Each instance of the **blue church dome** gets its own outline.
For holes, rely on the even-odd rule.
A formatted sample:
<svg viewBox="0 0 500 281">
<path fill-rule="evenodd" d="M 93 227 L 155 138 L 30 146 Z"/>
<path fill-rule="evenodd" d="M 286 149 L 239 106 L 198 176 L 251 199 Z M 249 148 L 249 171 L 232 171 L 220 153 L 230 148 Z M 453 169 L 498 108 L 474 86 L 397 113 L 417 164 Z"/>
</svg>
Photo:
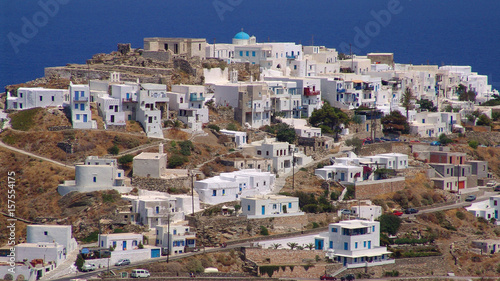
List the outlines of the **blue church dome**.
<svg viewBox="0 0 500 281">
<path fill-rule="evenodd" d="M 234 39 L 241 39 L 246 40 L 250 39 L 250 36 L 246 33 L 242 31 L 238 33 L 234 36 Z"/>
</svg>

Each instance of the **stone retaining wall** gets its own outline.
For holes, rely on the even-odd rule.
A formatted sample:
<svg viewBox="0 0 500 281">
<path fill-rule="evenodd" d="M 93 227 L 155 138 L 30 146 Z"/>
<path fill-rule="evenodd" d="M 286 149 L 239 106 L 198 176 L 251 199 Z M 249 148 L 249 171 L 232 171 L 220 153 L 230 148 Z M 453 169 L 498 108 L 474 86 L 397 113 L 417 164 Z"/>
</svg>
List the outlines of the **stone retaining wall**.
<svg viewBox="0 0 500 281">
<path fill-rule="evenodd" d="M 261 265 L 264 264 L 271 264 L 275 265 L 288 264 L 304 264 L 308 262 L 306 260 L 315 261 L 316 256 L 323 258 L 324 256 L 324 252 L 319 250 L 301 250 L 279 249 L 271 249 L 249 248 L 245 248 L 245 258 L 248 258 Z"/>
<path fill-rule="evenodd" d="M 190 186 L 190 182 L 188 177 L 186 177 L 171 179 L 147 178 L 134 176 L 132 179 L 132 186 L 152 191 L 168 192 L 168 190 L 174 188 L 179 190 L 180 189 L 185 188 Z"/>
<path fill-rule="evenodd" d="M 392 179 L 373 181 L 373 183 L 366 184 L 365 182 L 360 182 L 355 184 L 355 199 L 371 199 L 379 195 L 398 191 L 403 190 L 405 186 L 405 178 L 394 178 Z"/>
</svg>

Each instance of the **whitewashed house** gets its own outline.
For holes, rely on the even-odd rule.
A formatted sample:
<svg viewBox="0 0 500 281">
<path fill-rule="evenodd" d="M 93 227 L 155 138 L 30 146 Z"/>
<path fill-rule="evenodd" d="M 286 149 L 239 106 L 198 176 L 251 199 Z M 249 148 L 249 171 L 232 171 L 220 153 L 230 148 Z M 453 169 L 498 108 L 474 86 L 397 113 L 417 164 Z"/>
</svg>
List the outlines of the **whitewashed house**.
<svg viewBox="0 0 500 281">
<path fill-rule="evenodd" d="M 199 195 L 201 201 L 211 205 L 238 200 L 244 197 L 270 193 L 274 189 L 275 175 L 268 172 L 262 172 L 256 169 L 247 169 L 228 173 L 222 173 L 218 176 L 194 182 L 194 189 Z"/>
<path fill-rule="evenodd" d="M 130 201 L 132 205 L 130 222 L 145 225 L 147 225 L 152 228 L 158 225 L 167 224 L 168 220 L 175 222 L 184 220 L 186 215 L 192 214 L 193 210 L 193 202 L 194 204 L 194 212 L 200 211 L 200 203 L 199 198 L 196 194 L 193 198 L 189 195 L 171 195 L 167 193 L 143 190 L 139 190 L 138 196 L 130 195 L 123 196 L 124 199 Z"/>
<path fill-rule="evenodd" d="M 50 89 L 38 87 L 36 88 L 21 87 L 17 89 L 17 96 L 11 96 L 10 92 L 7 92 L 6 109 L 17 109 L 21 110 L 33 108 L 38 107 L 46 108 L 47 107 L 63 107 L 69 105 L 70 102 L 68 89 Z"/>
<path fill-rule="evenodd" d="M 272 107 L 273 107 L 275 113 L 278 113 L 285 118 L 301 118 L 302 102 L 301 96 L 297 89 L 297 83 L 292 81 L 274 81 L 266 80 L 266 83 L 271 94 Z"/>
<path fill-rule="evenodd" d="M 209 122 L 208 109 L 204 104 L 206 95 L 204 86 L 192 85 L 172 85 L 172 92 L 168 92 L 167 95 L 169 99 L 169 104 L 170 110 L 178 111 L 177 118 L 188 126 L 192 131 L 202 131 L 203 125 Z"/>
<path fill-rule="evenodd" d="M 266 84 L 264 83 L 244 83 L 236 83 L 214 84 L 214 96 L 216 104 L 223 106 L 230 106 L 234 108 L 234 119 L 240 123 L 243 126 L 250 128 L 259 128 L 266 125 L 270 125 L 272 106 L 271 95 Z"/>
<path fill-rule="evenodd" d="M 167 96 L 166 85 L 160 84 L 141 84 L 141 88 L 137 99 L 138 103 L 136 114 L 137 121 L 141 123 L 148 137 L 160 138 L 164 139 L 162 128 L 163 126 L 162 121 L 163 117 L 167 118 L 169 100 Z"/>
<path fill-rule="evenodd" d="M 159 153 L 143 152 L 133 158 L 133 172 L 134 176 L 143 177 L 160 178 L 165 175 L 167 166 L 167 153 L 164 153 L 163 145 L 162 142 L 159 146 Z"/>
<path fill-rule="evenodd" d="M 272 170 L 274 173 L 279 175 L 292 172 L 293 168 L 293 163 L 295 164 L 295 168 L 298 169 L 304 165 L 312 162 L 312 158 L 302 153 L 292 144 L 277 141 L 276 138 L 266 138 L 264 140 L 252 142 L 243 149 L 250 154 L 259 157 L 272 160 L 272 167 L 265 167 L 264 170 Z"/>
<path fill-rule="evenodd" d="M 240 147 L 247 144 L 247 133 L 245 132 L 236 131 L 226 130 L 220 130 L 220 133 L 227 135 L 234 139 L 234 141 L 237 147 Z"/>
<path fill-rule="evenodd" d="M 55 242 L 64 246 L 65 252 L 69 253 L 77 249 L 77 243 L 75 239 L 72 235 L 72 226 L 68 225 L 27 225 L 27 243 L 37 243 L 41 242 L 48 243 Z"/>
<path fill-rule="evenodd" d="M 304 212 L 301 212 L 299 206 L 299 197 L 294 197 L 279 195 L 257 195 L 255 196 L 245 197 L 241 198 L 242 215 L 247 217 L 248 219 L 259 218 L 290 216 L 304 215 Z"/>
<path fill-rule="evenodd" d="M 156 226 L 156 246 L 161 247 L 163 256 L 167 254 L 171 255 L 180 254 L 187 252 L 192 249 L 196 248 L 196 232 L 192 231 L 187 222 L 185 221 L 181 221 L 177 222 L 174 222 L 169 225 L 165 224 Z"/>
<path fill-rule="evenodd" d="M 58 186 L 58 193 L 63 196 L 72 191 L 83 192 L 88 192 L 114 189 L 122 193 L 130 191 L 132 187 L 125 186 L 124 182 L 125 178 L 124 171 L 118 168 L 117 161 L 116 159 L 101 159 L 97 156 L 88 156 L 83 164 L 79 164 L 75 166 L 75 181 L 66 181 L 62 184 Z"/>
<path fill-rule="evenodd" d="M 123 112 L 126 121 L 136 120 L 137 101 L 140 87 L 140 84 L 136 83 L 126 83 L 122 84 L 111 84 L 111 97 L 120 100 L 120 105 L 119 109 Z"/>
<path fill-rule="evenodd" d="M 377 221 L 369 221 L 357 220 L 343 221 L 336 223 L 330 224 L 326 233 L 322 233 L 315 237 L 315 249 L 326 251 L 325 256 L 331 259 L 342 263 L 344 267 L 351 268 L 355 268 L 368 267 L 395 263 L 394 259 L 389 259 L 389 255 L 393 252 L 388 251 L 386 247 L 380 246 L 380 223 Z"/>
<path fill-rule="evenodd" d="M 97 125 L 96 121 L 92 120 L 92 115 L 90 105 L 90 91 L 88 85 L 79 85 L 70 83 L 69 89 L 69 93 L 71 101 L 70 105 L 73 128 L 78 129 L 96 129 Z"/>
<path fill-rule="evenodd" d="M 410 122 L 410 134 L 415 135 L 422 137 L 438 137 L 442 134 L 451 134 L 453 127 L 453 125 L 457 123 L 458 117 L 458 113 L 434 112 L 420 112 L 415 115 L 415 121 Z"/>
<path fill-rule="evenodd" d="M 500 207 L 500 195 L 490 196 L 489 200 L 473 203 L 470 207 L 466 207 L 467 211 L 471 213 L 476 217 L 481 217 L 489 221 L 489 220 L 494 219 L 498 221 L 499 217 Z"/>
<path fill-rule="evenodd" d="M 350 164 L 340 163 L 336 163 L 333 165 L 329 165 L 315 170 L 315 175 L 325 180 L 330 180 L 339 181 L 342 183 L 353 183 L 363 181 L 363 167 L 361 166 Z"/>
<path fill-rule="evenodd" d="M 286 118 L 282 118 L 281 120 L 284 124 L 285 123 L 294 128 L 296 135 L 299 137 L 309 138 L 320 137 L 322 136 L 321 132 L 321 128 L 312 127 L 307 125 L 307 120 L 303 119 Z"/>
<path fill-rule="evenodd" d="M 86 263 L 93 263 L 97 266 L 107 266 L 108 262 L 113 265 L 121 259 L 127 258 L 132 262 L 137 262 L 155 258 L 161 257 L 161 248 L 143 244 L 143 234 L 127 233 L 115 233 L 113 234 L 99 234 L 98 241 L 98 246 L 101 248 L 114 248 L 108 261 L 108 258 L 93 260 L 86 260 Z"/>
<path fill-rule="evenodd" d="M 106 95 L 96 98 L 96 102 L 99 110 L 100 115 L 102 116 L 104 121 L 106 125 L 117 125 L 122 126 L 126 125 L 125 112 L 123 112 L 121 104 L 122 104 L 120 99 L 111 97 L 109 95 Z"/>
</svg>

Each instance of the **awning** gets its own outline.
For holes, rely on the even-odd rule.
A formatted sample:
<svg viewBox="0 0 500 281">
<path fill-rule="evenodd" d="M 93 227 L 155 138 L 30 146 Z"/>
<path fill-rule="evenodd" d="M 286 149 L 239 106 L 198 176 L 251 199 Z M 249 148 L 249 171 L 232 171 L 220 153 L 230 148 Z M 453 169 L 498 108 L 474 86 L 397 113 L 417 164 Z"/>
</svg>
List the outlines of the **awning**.
<svg viewBox="0 0 500 281">
<path fill-rule="evenodd" d="M 353 83 L 363 83 L 363 81 L 361 80 L 352 80 Z"/>
</svg>

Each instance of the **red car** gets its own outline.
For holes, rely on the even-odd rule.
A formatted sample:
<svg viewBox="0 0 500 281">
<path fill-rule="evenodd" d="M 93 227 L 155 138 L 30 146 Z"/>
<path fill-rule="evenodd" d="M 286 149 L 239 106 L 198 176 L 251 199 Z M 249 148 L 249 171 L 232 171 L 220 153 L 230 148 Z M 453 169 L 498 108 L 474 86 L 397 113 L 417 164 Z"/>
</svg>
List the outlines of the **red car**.
<svg viewBox="0 0 500 281">
<path fill-rule="evenodd" d="M 332 277 L 327 275 L 324 275 L 320 277 L 320 280 L 337 280 L 337 279 L 336 277 Z"/>
<path fill-rule="evenodd" d="M 396 210 L 392 212 L 394 213 L 393 214 L 397 216 L 402 216 L 403 214 L 403 212 L 401 211 Z"/>
</svg>

